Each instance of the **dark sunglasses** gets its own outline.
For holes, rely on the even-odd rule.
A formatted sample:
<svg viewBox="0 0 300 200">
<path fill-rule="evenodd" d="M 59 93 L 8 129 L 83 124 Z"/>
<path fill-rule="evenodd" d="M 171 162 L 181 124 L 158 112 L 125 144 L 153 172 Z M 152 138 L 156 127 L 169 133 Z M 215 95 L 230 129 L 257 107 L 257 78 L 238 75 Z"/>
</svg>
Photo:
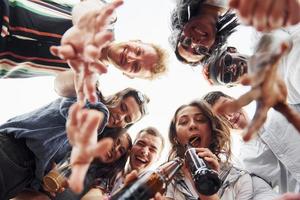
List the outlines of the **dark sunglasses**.
<svg viewBox="0 0 300 200">
<path fill-rule="evenodd" d="M 226 54 L 223 59 L 223 63 L 225 67 L 225 70 L 223 72 L 223 77 L 222 82 L 224 82 L 226 84 L 230 83 L 231 81 L 232 83 L 233 74 L 232 76 L 232 71 L 230 71 L 230 68 L 229 68 L 232 63 L 233 60 L 231 55 L 227 54 Z"/>
<path fill-rule="evenodd" d="M 210 56 L 209 49 L 204 46 L 200 44 L 196 44 L 192 47 L 192 53 L 196 55 L 201 55 Z M 192 39 L 183 35 L 182 35 L 179 41 L 180 42 L 182 47 L 186 50 L 188 50 L 190 47 L 192 43 Z"/>
</svg>

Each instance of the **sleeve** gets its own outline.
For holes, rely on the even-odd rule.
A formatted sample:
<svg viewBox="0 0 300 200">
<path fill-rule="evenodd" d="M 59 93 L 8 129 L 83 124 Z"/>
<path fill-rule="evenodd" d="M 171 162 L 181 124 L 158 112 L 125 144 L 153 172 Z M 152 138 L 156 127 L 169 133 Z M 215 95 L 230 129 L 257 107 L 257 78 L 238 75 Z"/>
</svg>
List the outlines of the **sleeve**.
<svg viewBox="0 0 300 200">
<path fill-rule="evenodd" d="M 265 181 L 261 178 L 254 175 L 252 175 L 253 191 L 254 197 L 253 195 L 253 200 L 258 200 L 273 199 L 279 196 L 274 190 L 272 190 L 271 186 Z"/>
<path fill-rule="evenodd" d="M 101 102 L 97 102 L 94 104 L 88 102 L 85 104 L 85 108 L 90 109 L 94 109 L 100 111 L 104 115 L 102 123 L 100 124 L 98 129 L 98 133 L 101 133 L 108 122 L 109 116 L 109 112 L 106 106 Z M 73 98 L 63 98 L 62 102 L 61 100 L 60 111 L 61 114 L 66 120 L 68 117 L 69 108 L 70 108 L 72 104 L 76 102 L 76 98 L 75 97 Z"/>
<path fill-rule="evenodd" d="M 3 37 L 7 35 L 8 35 L 8 25 L 9 7 L 8 2 L 7 0 L 3 0 L 1 1 L 0 2 L 0 23 L 1 37 Z"/>
<path fill-rule="evenodd" d="M 76 102 L 76 98 L 62 98 L 62 100 L 60 106 L 60 113 L 66 120 L 68 117 L 69 108 L 70 108 L 72 104 Z"/>
<path fill-rule="evenodd" d="M 167 187 L 166 191 L 165 196 L 166 197 L 170 199 L 175 199 L 174 195 L 175 193 L 175 184 L 173 180 Z"/>
<path fill-rule="evenodd" d="M 244 174 L 238 179 L 234 186 L 235 199 L 242 200 L 252 200 L 253 196 L 253 186 L 251 176 L 248 174 Z"/>
</svg>

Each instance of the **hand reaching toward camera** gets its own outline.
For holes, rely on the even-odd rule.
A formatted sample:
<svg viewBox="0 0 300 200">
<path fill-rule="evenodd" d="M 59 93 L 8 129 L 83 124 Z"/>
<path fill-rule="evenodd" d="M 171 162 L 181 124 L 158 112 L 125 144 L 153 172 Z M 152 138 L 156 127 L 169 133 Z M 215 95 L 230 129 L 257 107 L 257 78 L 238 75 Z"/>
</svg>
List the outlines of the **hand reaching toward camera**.
<svg viewBox="0 0 300 200">
<path fill-rule="evenodd" d="M 71 106 L 69 113 L 69 117 L 66 125 L 68 138 L 71 145 L 73 146 L 71 154 L 71 160 L 72 172 L 69 179 L 69 186 L 73 191 L 78 193 L 82 191 L 83 187 L 83 182 L 88 169 L 90 164 L 95 157 L 104 158 L 113 145 L 112 139 L 105 138 L 97 142 L 97 130 L 99 125 L 103 119 L 103 113 L 95 110 L 82 109 L 82 103 L 76 103 Z"/>
<path fill-rule="evenodd" d="M 240 0 L 229 0 L 229 6 L 237 10 L 242 20 L 247 24 L 254 26 L 257 30 L 262 31 L 268 31 L 282 27 L 285 27 L 290 25 L 294 25 L 300 22 L 300 4 L 299 0 Z"/>
<path fill-rule="evenodd" d="M 272 107 L 283 114 L 287 118 L 289 122 L 293 124 L 300 133 L 300 115 L 289 107 L 287 103 L 287 89 L 285 83 L 279 76 L 277 72 L 278 65 L 281 57 L 291 48 L 289 42 L 282 42 L 276 49 L 269 42 L 273 40 L 267 36 L 260 41 L 257 53 L 250 59 L 249 66 L 249 73 L 241 78 L 241 83 L 244 85 L 251 85 L 251 90 L 234 101 L 222 103 L 215 106 L 215 110 L 220 113 L 231 113 L 237 111 L 254 100 L 257 102 L 257 106 L 255 114 L 249 126 L 245 131 L 243 138 L 246 142 L 251 139 L 252 135 L 256 134 L 265 121 L 269 110 Z M 280 51 L 270 52 L 273 49 L 279 50 Z"/>
<path fill-rule="evenodd" d="M 66 31 L 61 40 L 61 46 L 52 46 L 50 50 L 52 54 L 59 57 L 64 60 L 66 60 L 75 73 L 75 83 L 78 99 L 79 100 L 89 99 L 92 103 L 96 101 L 95 86 L 97 78 L 96 73 L 102 74 L 107 72 L 107 67 L 99 59 L 101 55 L 101 51 L 106 45 L 110 43 L 113 38 L 113 33 L 108 30 L 108 26 L 111 21 L 111 18 L 115 9 L 122 5 L 123 1 L 121 0 L 116 0 L 109 4 L 107 4 L 100 8 L 92 10 L 82 15 L 76 22 L 73 27 Z"/>
</svg>

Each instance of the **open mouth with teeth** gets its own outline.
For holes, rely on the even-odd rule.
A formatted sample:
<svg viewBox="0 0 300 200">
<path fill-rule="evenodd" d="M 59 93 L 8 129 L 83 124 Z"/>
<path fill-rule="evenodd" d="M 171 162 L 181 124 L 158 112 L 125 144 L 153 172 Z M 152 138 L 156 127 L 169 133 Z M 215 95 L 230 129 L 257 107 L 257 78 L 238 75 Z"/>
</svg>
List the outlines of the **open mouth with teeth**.
<svg viewBox="0 0 300 200">
<path fill-rule="evenodd" d="M 188 142 L 191 146 L 196 147 L 200 147 L 201 143 L 201 138 L 198 136 L 194 136 L 190 138 Z"/>
<path fill-rule="evenodd" d="M 135 158 L 136 162 L 140 165 L 144 165 L 148 163 L 149 162 L 148 159 L 147 159 L 144 157 L 137 155 L 139 156 L 135 156 Z"/>
</svg>

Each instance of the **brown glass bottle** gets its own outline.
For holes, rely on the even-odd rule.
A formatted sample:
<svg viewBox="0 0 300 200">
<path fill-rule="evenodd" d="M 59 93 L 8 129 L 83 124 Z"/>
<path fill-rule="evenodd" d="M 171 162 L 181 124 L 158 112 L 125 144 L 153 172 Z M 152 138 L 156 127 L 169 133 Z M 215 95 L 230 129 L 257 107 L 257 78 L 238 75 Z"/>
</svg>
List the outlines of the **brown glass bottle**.
<svg viewBox="0 0 300 200">
<path fill-rule="evenodd" d="M 195 184 L 195 186 L 197 190 L 200 194 L 207 195 L 212 195 L 216 193 L 219 189 L 221 186 L 221 181 L 218 176 L 218 173 L 211 169 L 202 158 L 197 155 L 195 148 L 189 145 L 187 145 L 187 149 L 185 153 L 185 161 L 191 174 Z"/>
<path fill-rule="evenodd" d="M 183 163 L 182 159 L 177 158 L 164 164 L 159 167 L 153 171 L 152 170 L 145 173 L 138 177 L 136 181 L 124 187 L 111 196 L 109 200 L 148 200 L 153 197 L 154 197 L 157 192 L 163 192 L 170 181 L 179 170 L 182 167 Z"/>
</svg>

